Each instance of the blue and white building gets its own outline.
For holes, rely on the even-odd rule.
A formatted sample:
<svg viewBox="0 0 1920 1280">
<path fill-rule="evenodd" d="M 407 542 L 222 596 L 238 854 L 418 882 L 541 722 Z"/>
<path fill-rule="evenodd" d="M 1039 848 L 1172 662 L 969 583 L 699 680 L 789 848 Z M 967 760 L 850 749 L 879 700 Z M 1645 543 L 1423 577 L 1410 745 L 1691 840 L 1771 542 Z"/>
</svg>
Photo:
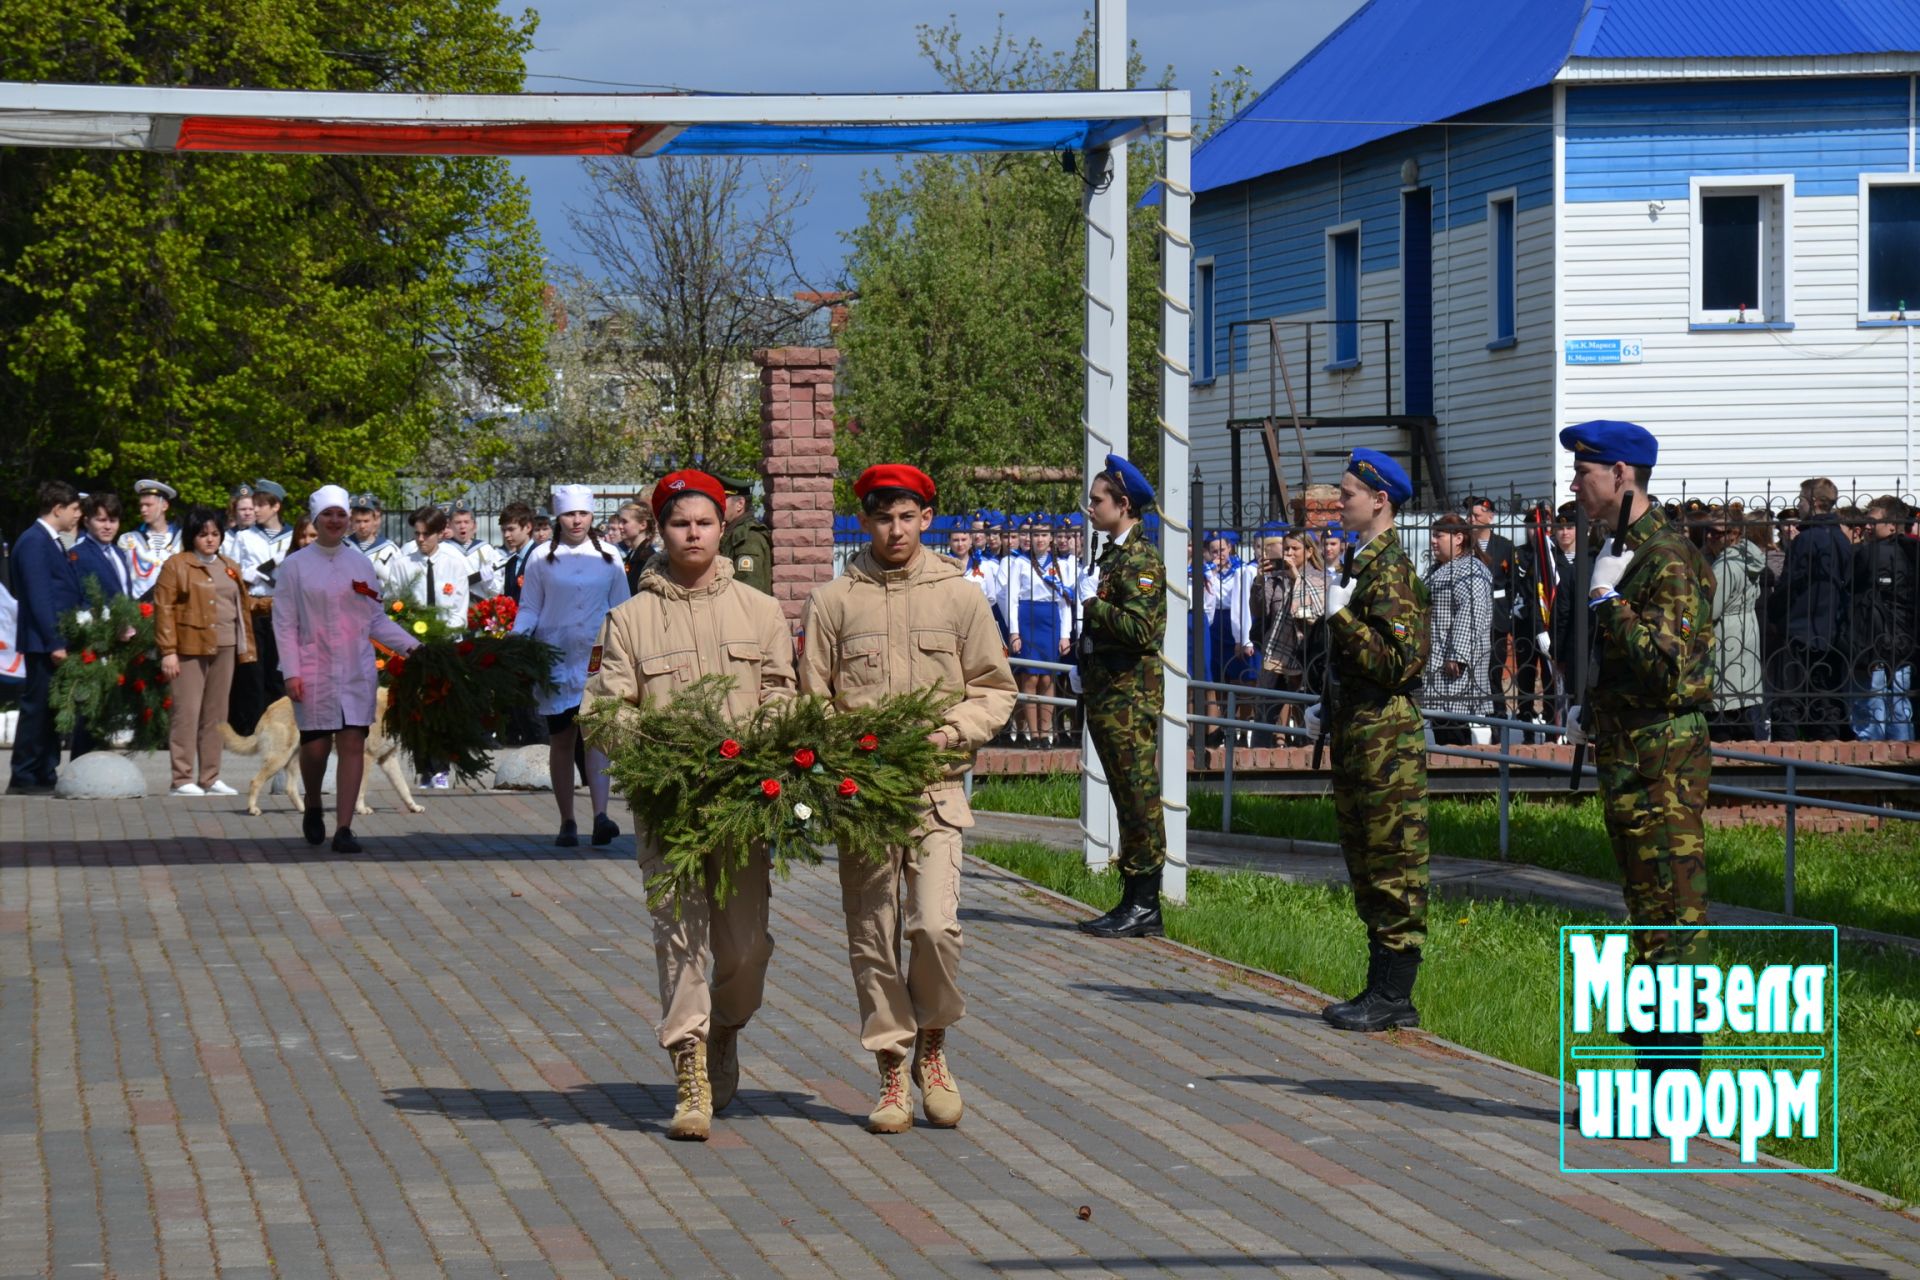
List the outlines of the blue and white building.
<svg viewBox="0 0 1920 1280">
<path fill-rule="evenodd" d="M 1916 326 L 1920 324 L 1920 173 L 1915 169 L 1918 0 L 1372 0 L 1196 152 L 1193 435 L 1196 463 L 1216 493 L 1229 487 L 1236 436 L 1245 500 L 1267 498 L 1267 462 L 1255 424 L 1274 416 L 1286 482 L 1297 494 L 1301 463 L 1276 354 L 1313 421 L 1304 433 L 1314 481 L 1335 481 L 1344 450 L 1363 443 L 1415 460 L 1432 490 L 1563 495 L 1571 468 L 1555 442 L 1559 427 L 1598 416 L 1639 420 L 1663 439 L 1660 494 L 1792 494 L 1807 475 L 1828 474 L 1845 490 L 1914 492 L 1916 463 Z"/>
</svg>

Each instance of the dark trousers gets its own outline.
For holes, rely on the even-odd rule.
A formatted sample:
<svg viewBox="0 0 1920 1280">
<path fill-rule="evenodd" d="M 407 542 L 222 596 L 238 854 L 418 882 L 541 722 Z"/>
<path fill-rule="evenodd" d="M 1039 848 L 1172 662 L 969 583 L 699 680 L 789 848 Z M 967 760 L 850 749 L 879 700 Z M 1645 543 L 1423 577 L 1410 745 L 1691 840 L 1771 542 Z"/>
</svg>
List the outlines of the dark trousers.
<svg viewBox="0 0 1920 1280">
<path fill-rule="evenodd" d="M 60 751 L 60 744 L 50 703 L 50 684 L 55 666 L 49 654 L 28 652 L 25 656 L 25 679 L 11 762 L 11 785 L 25 787 L 52 786 L 56 782 Z"/>
<path fill-rule="evenodd" d="M 1846 699 L 1847 664 L 1840 652 L 1791 639 L 1775 656 L 1773 664 L 1773 738 L 1778 741 L 1820 741 L 1852 739 L 1851 719 Z"/>
<path fill-rule="evenodd" d="M 1707 711 L 1706 716 L 1711 741 L 1715 743 L 1765 740 L 1764 706 L 1757 703 L 1749 706 L 1719 711 Z"/>
<path fill-rule="evenodd" d="M 1549 666 L 1539 655 L 1532 637 L 1515 634 L 1514 639 L 1516 662 L 1516 682 L 1519 692 L 1518 719 L 1539 718 L 1550 724 L 1556 721 L 1555 684 Z"/>
<path fill-rule="evenodd" d="M 1492 635 L 1491 651 L 1489 657 L 1489 687 L 1492 699 L 1491 707 L 1493 716 L 1507 718 L 1513 717 L 1513 703 L 1507 696 L 1504 674 L 1512 636 L 1508 632 L 1495 631 Z"/>
<path fill-rule="evenodd" d="M 241 736 L 251 736 L 255 731 L 259 720 L 268 706 L 285 695 L 284 680 L 279 671 L 271 614 L 255 612 L 251 620 L 256 646 L 256 662 L 236 665 L 229 693 L 227 723 Z"/>
</svg>

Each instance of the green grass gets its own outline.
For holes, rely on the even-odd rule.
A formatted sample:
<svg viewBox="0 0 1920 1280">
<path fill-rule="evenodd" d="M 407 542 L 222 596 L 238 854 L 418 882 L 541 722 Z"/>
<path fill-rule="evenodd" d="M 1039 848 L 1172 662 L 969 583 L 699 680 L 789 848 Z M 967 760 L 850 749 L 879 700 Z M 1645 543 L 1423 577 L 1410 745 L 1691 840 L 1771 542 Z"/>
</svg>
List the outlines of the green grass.
<svg viewBox="0 0 1920 1280">
<path fill-rule="evenodd" d="M 1558 1001 L 1558 929 L 1564 924 L 1605 923 L 1604 918 L 1547 905 L 1435 895 L 1430 908 L 1428 955 L 1417 993 L 1424 1026 L 1441 1037 L 1551 1076 L 1556 1073 Z M 1841 1176 L 1907 1203 L 1920 1200 L 1920 1083 L 1920 968 L 1907 953 L 1843 945 L 1840 964 Z M 1167 935 L 1216 956 L 1294 978 L 1323 991 L 1348 995 L 1364 980 L 1365 940 L 1347 888 L 1291 884 L 1256 872 L 1215 873 L 1189 872 L 1189 902 L 1166 910 Z M 1029 843 L 979 844 L 969 851 L 1056 891 L 1104 909 L 1119 898 L 1116 873 L 1089 874 L 1078 856 Z M 1796 958 L 1782 953 L 1778 941 L 1735 943 L 1715 940 L 1720 963 L 1779 963 Z M 1782 1158 L 1824 1168 L 1828 1156 L 1821 1141 L 1767 1141 L 1763 1149 Z"/>
<path fill-rule="evenodd" d="M 1831 834 L 1800 832 L 1796 842 L 1796 914 L 1805 918 L 1920 938 L 1920 823 L 1888 822 L 1881 831 Z M 1605 880 L 1618 878 L 1596 799 L 1571 804 L 1518 797 L 1511 812 L 1510 859 Z M 1711 898 L 1718 901 L 1777 912 L 1784 906 L 1784 836 L 1776 827 L 1708 828 L 1708 866 Z M 1331 798 L 1236 794 L 1232 829 L 1238 833 L 1333 842 L 1336 838 Z M 1431 805 L 1432 849 L 1437 854 L 1491 859 L 1498 858 L 1498 815 L 1495 801 L 1441 799 Z M 1078 814 L 1078 776 L 1054 775 L 981 781 L 975 788 L 975 808 L 1067 818 Z M 1216 791 L 1196 791 L 1190 795 L 1192 830 L 1219 831 L 1220 797 Z"/>
</svg>

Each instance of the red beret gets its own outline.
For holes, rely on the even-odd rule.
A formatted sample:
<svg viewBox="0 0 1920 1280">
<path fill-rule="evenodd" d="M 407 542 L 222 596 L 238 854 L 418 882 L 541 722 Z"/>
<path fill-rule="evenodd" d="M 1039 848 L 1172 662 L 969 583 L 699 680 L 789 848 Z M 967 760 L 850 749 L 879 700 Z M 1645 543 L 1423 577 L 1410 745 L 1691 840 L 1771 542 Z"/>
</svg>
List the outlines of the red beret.
<svg viewBox="0 0 1920 1280">
<path fill-rule="evenodd" d="M 716 478 L 700 470 L 687 469 L 674 472 L 662 477 L 653 490 L 650 502 L 656 520 L 660 520 L 664 509 L 671 500 L 685 493 L 697 493 L 709 497 L 721 511 L 725 511 L 725 490 Z"/>
<path fill-rule="evenodd" d="M 853 486 L 856 496 L 863 499 L 872 490 L 882 488 L 902 489 L 915 495 L 930 506 L 935 499 L 936 487 L 931 478 L 918 469 L 909 465 L 889 463 L 869 467 L 858 477 Z"/>
</svg>

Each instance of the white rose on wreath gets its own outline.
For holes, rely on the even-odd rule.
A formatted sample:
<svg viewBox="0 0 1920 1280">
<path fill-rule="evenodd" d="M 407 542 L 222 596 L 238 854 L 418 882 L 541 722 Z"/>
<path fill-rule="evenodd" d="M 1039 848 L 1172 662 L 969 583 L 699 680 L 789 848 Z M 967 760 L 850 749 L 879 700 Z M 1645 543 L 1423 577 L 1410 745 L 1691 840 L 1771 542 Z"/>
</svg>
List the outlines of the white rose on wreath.
<svg viewBox="0 0 1920 1280">
<path fill-rule="evenodd" d="M 809 820 L 813 816 L 813 812 L 809 806 L 803 803 L 794 805 L 793 812 L 796 818 L 803 823 Z"/>
<path fill-rule="evenodd" d="M 84 627 L 92 624 L 94 620 L 92 612 L 88 610 L 79 610 L 75 616 L 75 621 L 76 625 Z"/>
</svg>

